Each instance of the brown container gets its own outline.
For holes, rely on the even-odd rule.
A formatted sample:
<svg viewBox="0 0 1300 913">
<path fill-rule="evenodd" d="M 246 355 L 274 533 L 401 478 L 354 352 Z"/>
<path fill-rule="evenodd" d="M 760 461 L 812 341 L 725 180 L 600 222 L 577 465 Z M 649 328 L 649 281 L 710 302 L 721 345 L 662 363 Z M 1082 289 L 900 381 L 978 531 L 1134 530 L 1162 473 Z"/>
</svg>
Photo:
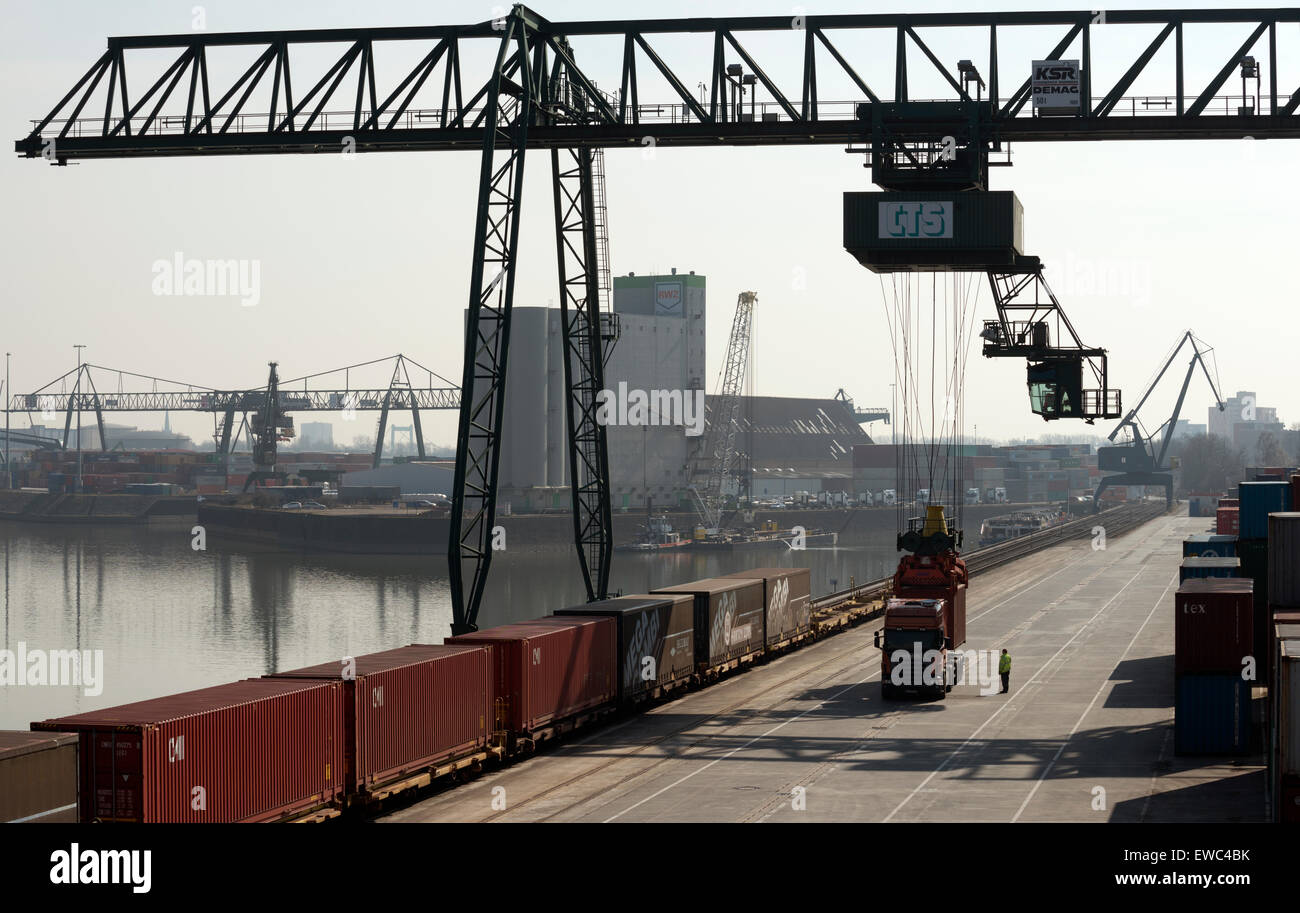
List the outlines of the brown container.
<svg viewBox="0 0 1300 913">
<path fill-rule="evenodd" d="M 745 570 L 725 575 L 729 578 L 762 579 L 764 584 L 765 630 L 765 644 L 771 647 L 810 630 L 811 599 L 810 594 L 810 570 L 806 568 L 784 568 L 770 567 Z"/>
<path fill-rule="evenodd" d="M 555 616 L 609 616 L 614 618 L 618 627 L 619 658 L 619 702 L 633 703 L 650 695 L 655 687 L 663 688 L 688 681 L 694 673 L 694 600 L 689 594 L 629 595 L 576 606 L 558 611 Z"/>
<path fill-rule="evenodd" d="M 465 646 L 414 645 L 352 658 L 349 664 L 340 661 L 268 675 L 273 679 L 321 679 L 341 682 L 344 695 L 344 780 L 348 793 L 370 791 L 392 781 L 483 750 L 492 736 L 493 696 L 490 658 L 485 648 Z"/>
<path fill-rule="evenodd" d="M 523 623 L 507 625 L 447 638 L 445 644 L 488 647 L 492 660 L 496 713 L 501 726 L 516 735 L 528 736 L 566 719 L 617 701 L 617 623 L 611 616 L 575 617 L 547 617 Z"/>
<path fill-rule="evenodd" d="M 695 601 L 695 656 L 698 669 L 706 671 L 749 654 L 762 651 L 764 646 L 764 586 L 762 580 L 726 577 L 705 579 L 689 583 L 654 589 L 652 593 L 691 594 Z"/>
<path fill-rule="evenodd" d="M 1263 681 L 1269 683 L 1271 687 L 1275 684 L 1272 679 L 1275 669 L 1274 664 L 1277 654 L 1278 626 L 1287 625 L 1300 625 L 1300 608 L 1279 608 L 1270 606 L 1268 610 L 1267 637 L 1267 676 L 1262 671 Z"/>
<path fill-rule="evenodd" d="M 1221 507 L 1216 510 L 1216 534 L 1239 535 L 1239 526 L 1240 512 L 1238 507 Z"/>
<path fill-rule="evenodd" d="M 1188 674 L 1241 673 L 1245 657 L 1253 655 L 1253 581 L 1249 578 L 1188 578 L 1180 586 L 1175 595 L 1175 675 L 1180 676 Z"/>
<path fill-rule="evenodd" d="M 78 755 L 79 739 L 76 733 L 9 731 L 0 731 L 0 823 L 37 822 L 41 823 L 76 822 L 78 805 Z"/>
<path fill-rule="evenodd" d="M 251 679 L 32 724 L 33 731 L 63 731 L 80 733 L 81 768 L 80 817 L 82 821 L 182 822 L 227 822 L 275 820 L 330 803 L 343 792 L 342 688 L 339 682 Z"/>
<path fill-rule="evenodd" d="M 1279 512 L 1268 515 L 1268 559 L 1267 563 L 1268 583 L 1267 599 L 1270 605 L 1280 607 L 1300 607 L 1300 512 Z"/>
</svg>

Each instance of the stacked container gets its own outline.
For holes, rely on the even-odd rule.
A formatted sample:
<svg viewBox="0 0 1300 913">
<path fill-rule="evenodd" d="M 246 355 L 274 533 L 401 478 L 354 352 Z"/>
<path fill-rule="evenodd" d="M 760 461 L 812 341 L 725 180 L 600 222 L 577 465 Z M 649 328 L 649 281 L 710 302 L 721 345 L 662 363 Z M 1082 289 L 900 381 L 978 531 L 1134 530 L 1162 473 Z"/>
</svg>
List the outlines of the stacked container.
<svg viewBox="0 0 1300 913">
<path fill-rule="evenodd" d="M 763 651 L 765 638 L 764 583 L 761 579 L 727 578 L 709 578 L 698 581 L 655 589 L 652 594 L 690 594 L 695 602 L 695 657 L 698 672 L 709 673 L 745 657 Z"/>
<path fill-rule="evenodd" d="M 1202 533 L 1186 537 L 1182 544 L 1182 556 L 1187 557 L 1236 557 L 1236 536 L 1213 533 Z"/>
<path fill-rule="evenodd" d="M 811 624 L 810 568 L 756 568 L 733 573 L 725 576 L 735 578 L 760 579 L 764 582 L 765 642 L 768 648 L 779 646 L 794 637 L 809 632 Z"/>
<path fill-rule="evenodd" d="M 1240 576 L 1241 561 L 1235 557 L 1185 557 L 1180 567 L 1180 583 L 1192 578 L 1227 578 Z"/>
<path fill-rule="evenodd" d="M 1239 507 L 1219 507 L 1216 511 L 1216 533 L 1235 537 L 1239 535 L 1240 524 L 1239 526 L 1240 512 Z"/>
<path fill-rule="evenodd" d="M 1270 513 L 1285 512 L 1290 510 L 1291 487 L 1289 482 L 1277 481 L 1257 481 L 1255 482 L 1243 482 L 1239 485 L 1240 517 L 1239 535 L 1241 539 L 1265 539 L 1268 535 L 1268 517 Z"/>
<path fill-rule="evenodd" d="M 343 775 L 349 795 L 373 792 L 384 785 L 422 771 L 485 751 L 493 731 L 493 693 L 490 659 L 486 648 L 468 646 L 414 645 L 267 676 L 272 679 L 340 681 L 343 691 L 344 732 Z"/>
<path fill-rule="evenodd" d="M 286 818 L 339 800 L 344 790 L 342 688 L 336 681 L 252 679 L 31 724 L 34 731 L 79 732 L 82 772 L 79 811 L 80 821 L 172 822 L 176 823 L 266 821 Z"/>
<path fill-rule="evenodd" d="M 1280 629 L 1273 682 L 1272 721 L 1272 733 L 1270 757 L 1270 774 L 1275 822 L 1300 824 L 1300 639 L 1286 637 Z"/>
<path fill-rule="evenodd" d="M 1175 595 L 1175 745 L 1177 754 L 1226 754 L 1247 752 L 1250 745 L 1251 680 L 1243 679 L 1246 657 L 1253 655 L 1253 581 L 1241 578 L 1195 578 L 1184 581 Z"/>
<path fill-rule="evenodd" d="M 79 753 L 79 737 L 74 733 L 46 732 L 0 731 L 0 823 L 34 822 L 39 823 L 74 822 L 78 820 Z"/>
<path fill-rule="evenodd" d="M 1243 482 L 1238 486 L 1241 516 L 1237 554 L 1241 561 L 1241 576 L 1253 579 L 1255 583 L 1255 630 L 1256 650 L 1263 682 L 1268 682 L 1272 658 L 1268 650 L 1269 634 L 1269 553 L 1268 542 L 1270 513 L 1290 511 L 1290 483 L 1283 481 Z"/>
<path fill-rule="evenodd" d="M 618 633 L 618 696 L 621 703 L 634 703 L 650 697 L 656 688 L 668 688 L 688 683 L 694 674 L 695 662 L 694 629 L 694 600 L 689 594 L 676 595 L 631 595 L 584 604 L 558 611 L 555 616 L 608 616 L 614 619 Z"/>
<path fill-rule="evenodd" d="M 578 716 L 614 705 L 617 699 L 618 624 L 612 616 L 605 615 L 586 617 L 551 617 L 497 627 L 447 638 L 445 644 L 487 647 L 491 658 L 498 727 L 507 731 L 511 738 L 536 738 Z"/>
</svg>

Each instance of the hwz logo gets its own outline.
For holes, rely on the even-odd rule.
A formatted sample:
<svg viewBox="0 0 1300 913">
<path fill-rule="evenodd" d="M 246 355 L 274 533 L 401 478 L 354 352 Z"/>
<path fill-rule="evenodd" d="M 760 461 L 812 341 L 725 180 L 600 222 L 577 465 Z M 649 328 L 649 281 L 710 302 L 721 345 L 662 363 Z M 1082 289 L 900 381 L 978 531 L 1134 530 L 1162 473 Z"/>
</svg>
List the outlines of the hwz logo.
<svg viewBox="0 0 1300 913">
<path fill-rule="evenodd" d="M 949 201 L 919 201 L 915 202 L 880 202 L 878 213 L 878 238 L 888 238 L 952 239 L 953 203 Z"/>
</svg>

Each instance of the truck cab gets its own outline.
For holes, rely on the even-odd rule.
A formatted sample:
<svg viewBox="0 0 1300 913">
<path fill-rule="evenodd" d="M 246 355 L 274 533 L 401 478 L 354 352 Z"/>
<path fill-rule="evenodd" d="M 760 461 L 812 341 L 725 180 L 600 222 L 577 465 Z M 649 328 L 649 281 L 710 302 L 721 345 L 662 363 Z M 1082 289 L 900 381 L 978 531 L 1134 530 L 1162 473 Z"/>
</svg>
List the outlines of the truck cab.
<svg viewBox="0 0 1300 913">
<path fill-rule="evenodd" d="M 980 502 L 980 493 L 978 488 L 967 488 L 965 496 L 965 505 L 978 505 Z"/>
<path fill-rule="evenodd" d="M 964 655 L 955 649 L 953 625 L 953 607 L 944 599 L 894 599 L 887 602 L 883 629 L 875 633 L 875 644 L 881 651 L 882 697 L 890 701 L 908 695 L 941 699 L 961 680 Z"/>
<path fill-rule="evenodd" d="M 896 506 L 897 502 L 897 495 L 895 489 L 886 489 L 881 492 L 880 497 L 880 504 L 883 506 Z"/>
<path fill-rule="evenodd" d="M 920 506 L 928 505 L 930 498 L 930 490 L 929 488 L 917 490 L 915 503 Z"/>
</svg>

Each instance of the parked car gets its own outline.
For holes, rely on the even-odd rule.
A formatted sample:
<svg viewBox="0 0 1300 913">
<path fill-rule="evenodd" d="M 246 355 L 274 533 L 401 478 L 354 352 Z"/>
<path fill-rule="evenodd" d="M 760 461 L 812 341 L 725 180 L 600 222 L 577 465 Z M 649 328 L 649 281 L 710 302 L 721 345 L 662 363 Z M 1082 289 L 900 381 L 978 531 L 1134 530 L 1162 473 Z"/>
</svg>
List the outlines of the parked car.
<svg viewBox="0 0 1300 913">
<path fill-rule="evenodd" d="M 319 502 L 313 501 L 306 501 L 308 502 L 303 502 L 301 506 L 305 509 L 320 510 L 327 509 L 325 505 Z"/>
<path fill-rule="evenodd" d="M 282 504 L 280 509 L 300 509 L 304 506 L 302 502 L 298 501 L 290 501 Z"/>
</svg>

